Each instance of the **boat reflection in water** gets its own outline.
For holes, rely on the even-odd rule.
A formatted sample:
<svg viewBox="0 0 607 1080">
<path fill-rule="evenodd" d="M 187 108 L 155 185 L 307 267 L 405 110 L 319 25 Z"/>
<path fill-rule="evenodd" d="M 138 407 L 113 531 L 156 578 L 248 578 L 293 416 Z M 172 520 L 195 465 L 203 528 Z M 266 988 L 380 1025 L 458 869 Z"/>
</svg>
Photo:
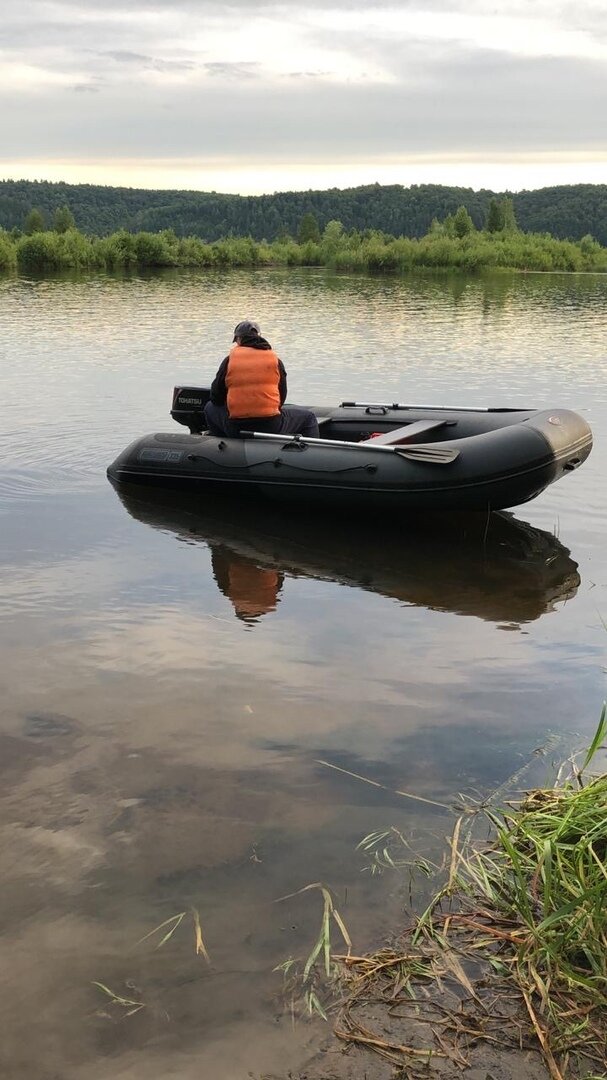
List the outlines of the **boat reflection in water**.
<svg viewBox="0 0 607 1080">
<path fill-rule="evenodd" d="M 576 593 L 580 580 L 576 564 L 565 547 L 551 534 L 502 512 L 463 518 L 425 518 L 423 523 L 397 522 L 389 526 L 370 520 L 345 520 L 341 523 L 282 512 L 265 504 L 232 505 L 224 500 L 206 503 L 181 496 L 144 496 L 140 490 L 121 487 L 116 492 L 132 518 L 193 544 L 202 543 L 210 549 L 214 577 L 221 592 L 230 599 L 237 617 L 250 626 L 275 611 L 288 578 L 302 576 L 354 586 L 415 606 L 478 618 L 511 627 L 533 621 Z"/>
</svg>

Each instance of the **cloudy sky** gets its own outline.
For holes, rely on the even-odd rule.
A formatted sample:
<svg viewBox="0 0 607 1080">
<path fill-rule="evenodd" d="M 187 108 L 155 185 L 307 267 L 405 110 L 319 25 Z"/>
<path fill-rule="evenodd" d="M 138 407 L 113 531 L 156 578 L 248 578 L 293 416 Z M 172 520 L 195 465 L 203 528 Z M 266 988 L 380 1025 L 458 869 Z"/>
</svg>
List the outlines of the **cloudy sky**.
<svg viewBox="0 0 607 1080">
<path fill-rule="evenodd" d="M 436 182 L 517 189 L 553 183 L 607 182 L 607 5 L 604 0 L 324 0 L 29 0 L 4 0 L 0 39 L 0 177 L 46 178 L 152 187 L 180 187 L 249 193 L 374 182 Z"/>
</svg>

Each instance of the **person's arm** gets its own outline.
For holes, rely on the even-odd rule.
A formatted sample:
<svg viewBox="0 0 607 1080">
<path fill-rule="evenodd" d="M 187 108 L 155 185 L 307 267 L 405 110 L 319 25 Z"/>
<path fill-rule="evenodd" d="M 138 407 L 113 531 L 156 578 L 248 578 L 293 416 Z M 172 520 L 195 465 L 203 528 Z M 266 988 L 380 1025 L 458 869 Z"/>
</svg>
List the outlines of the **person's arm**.
<svg viewBox="0 0 607 1080">
<path fill-rule="evenodd" d="M 279 378 L 279 382 L 278 386 L 281 406 L 284 404 L 287 396 L 287 374 L 282 361 L 278 358 Z"/>
<path fill-rule="evenodd" d="M 227 400 L 227 389 L 226 378 L 229 360 L 229 355 L 221 364 L 213 381 L 211 387 L 211 401 L 214 405 L 221 406 L 225 405 Z"/>
</svg>

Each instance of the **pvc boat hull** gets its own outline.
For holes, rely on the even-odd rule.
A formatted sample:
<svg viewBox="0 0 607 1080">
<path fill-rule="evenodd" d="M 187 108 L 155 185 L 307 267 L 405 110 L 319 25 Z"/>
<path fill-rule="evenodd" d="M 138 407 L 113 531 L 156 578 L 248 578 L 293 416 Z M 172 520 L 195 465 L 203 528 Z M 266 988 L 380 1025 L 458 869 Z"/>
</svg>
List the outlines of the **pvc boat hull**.
<svg viewBox="0 0 607 1080">
<path fill-rule="evenodd" d="M 592 448 L 592 433 L 584 418 L 568 410 L 466 410 L 344 404 L 335 408 L 314 408 L 322 423 L 320 441 L 263 436 L 224 440 L 204 433 L 153 433 L 137 439 L 120 454 L 107 471 L 114 484 L 138 484 L 166 489 L 211 492 L 218 489 L 284 502 L 321 505 L 338 511 L 348 509 L 394 513 L 400 511 L 463 511 L 512 508 L 531 500 L 564 474 L 580 467 Z M 374 434 L 391 432 L 421 421 L 436 421 L 436 429 L 424 437 L 396 445 L 378 447 L 363 440 Z"/>
</svg>

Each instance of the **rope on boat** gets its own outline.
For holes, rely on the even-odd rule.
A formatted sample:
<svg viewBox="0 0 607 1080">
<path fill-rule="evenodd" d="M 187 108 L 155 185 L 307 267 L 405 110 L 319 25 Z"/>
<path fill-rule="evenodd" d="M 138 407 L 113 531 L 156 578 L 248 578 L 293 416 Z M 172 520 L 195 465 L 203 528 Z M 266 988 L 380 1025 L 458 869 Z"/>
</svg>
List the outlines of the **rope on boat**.
<svg viewBox="0 0 607 1080">
<path fill-rule="evenodd" d="M 191 454 L 186 456 L 188 461 L 206 461 L 215 466 L 231 470 L 242 470 L 251 469 L 258 466 L 272 465 L 276 468 L 285 467 L 291 468 L 297 471 L 311 473 L 322 473 L 329 476 L 358 471 L 364 471 L 368 473 L 376 473 L 378 466 L 368 463 L 335 469 L 316 469 L 308 467 L 300 468 L 295 464 L 278 458 L 238 464 L 233 464 L 200 454 Z"/>
</svg>

